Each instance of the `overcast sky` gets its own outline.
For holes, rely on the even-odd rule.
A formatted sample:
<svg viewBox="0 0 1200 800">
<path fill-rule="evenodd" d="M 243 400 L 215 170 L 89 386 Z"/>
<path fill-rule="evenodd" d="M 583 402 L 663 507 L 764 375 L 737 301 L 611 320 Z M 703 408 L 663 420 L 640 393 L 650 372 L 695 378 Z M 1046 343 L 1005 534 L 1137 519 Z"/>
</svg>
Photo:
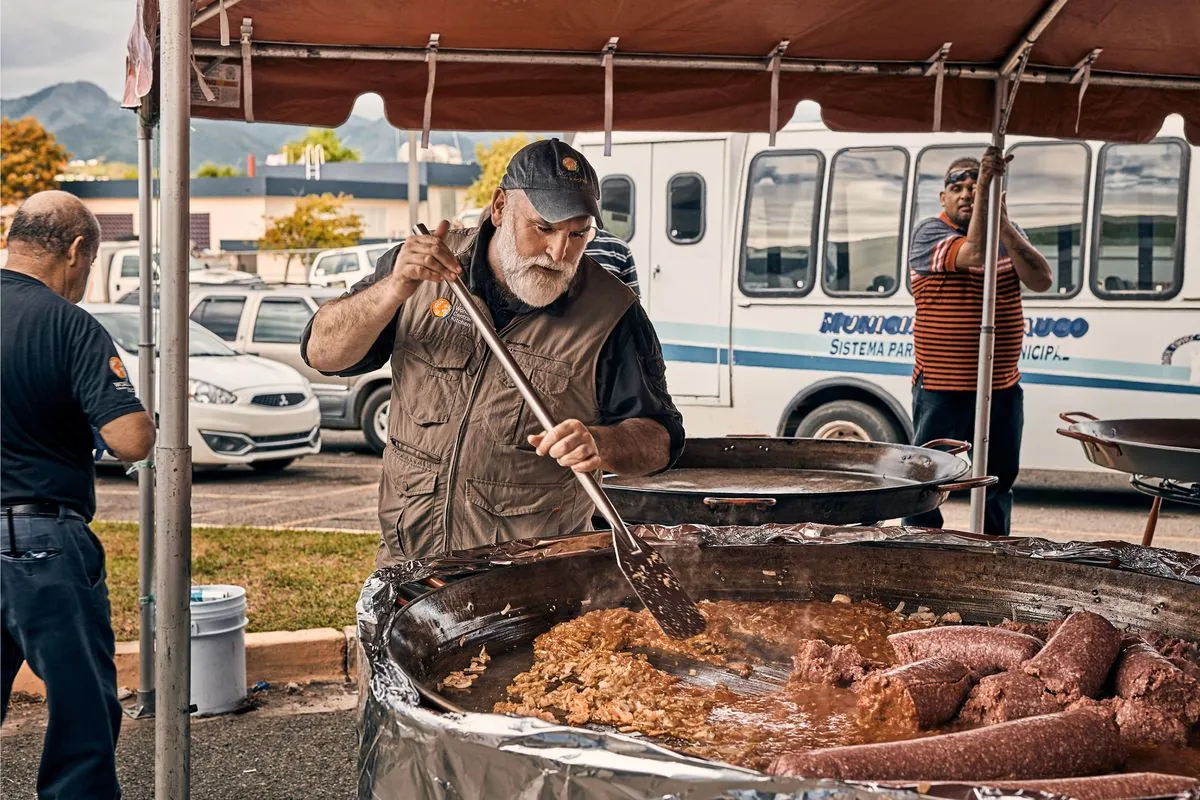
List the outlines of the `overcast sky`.
<svg viewBox="0 0 1200 800">
<path fill-rule="evenodd" d="M 125 51 L 136 8 L 136 0 L 0 0 L 0 97 L 7 99 L 28 95 L 56 83 L 86 80 L 101 86 L 109 95 L 119 100 L 123 89 Z M 382 103 L 373 96 L 360 99 L 354 113 L 374 118 L 382 115 Z"/>
<path fill-rule="evenodd" d="M 0 15 L 4 21 L 0 28 L 0 97 L 9 98 L 27 95 L 54 83 L 87 80 L 98 84 L 114 97 L 119 96 L 123 83 L 125 42 L 133 19 L 135 3 L 130 0 L 0 0 Z"/>
</svg>

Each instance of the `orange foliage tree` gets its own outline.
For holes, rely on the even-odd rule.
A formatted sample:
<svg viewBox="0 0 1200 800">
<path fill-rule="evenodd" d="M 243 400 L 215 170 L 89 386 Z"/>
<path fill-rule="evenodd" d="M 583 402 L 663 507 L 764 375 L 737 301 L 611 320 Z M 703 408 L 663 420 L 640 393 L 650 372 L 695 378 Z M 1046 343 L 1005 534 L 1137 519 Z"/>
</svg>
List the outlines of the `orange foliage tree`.
<svg viewBox="0 0 1200 800">
<path fill-rule="evenodd" d="M 35 118 L 29 117 L 13 121 L 5 116 L 0 122 L 0 172 L 2 179 L 0 186 L 0 206 L 18 205 L 34 193 L 59 187 L 57 176 L 63 172 L 70 158 L 69 152 Z"/>
</svg>

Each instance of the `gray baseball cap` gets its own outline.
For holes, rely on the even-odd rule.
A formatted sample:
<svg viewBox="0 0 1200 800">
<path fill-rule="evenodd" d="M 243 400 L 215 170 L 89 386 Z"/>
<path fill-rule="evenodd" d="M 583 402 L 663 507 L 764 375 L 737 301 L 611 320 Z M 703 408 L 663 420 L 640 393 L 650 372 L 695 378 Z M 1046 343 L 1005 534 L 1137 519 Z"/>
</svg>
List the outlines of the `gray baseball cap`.
<svg viewBox="0 0 1200 800">
<path fill-rule="evenodd" d="M 599 182 L 596 172 L 581 153 L 556 138 L 530 143 L 513 156 L 500 183 L 500 189 L 524 191 L 537 212 L 548 222 L 555 223 L 583 216 L 592 216 L 597 226 L 602 227 L 599 204 L 600 195 Z"/>
</svg>

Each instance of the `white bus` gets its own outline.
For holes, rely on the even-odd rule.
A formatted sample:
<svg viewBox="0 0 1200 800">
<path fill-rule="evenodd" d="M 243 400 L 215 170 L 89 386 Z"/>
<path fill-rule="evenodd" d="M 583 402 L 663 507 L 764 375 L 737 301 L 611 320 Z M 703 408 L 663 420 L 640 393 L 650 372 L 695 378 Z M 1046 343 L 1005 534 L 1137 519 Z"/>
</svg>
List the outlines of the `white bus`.
<svg viewBox="0 0 1200 800">
<path fill-rule="evenodd" d="M 937 198 L 946 166 L 958 155 L 981 156 L 989 137 L 969 134 L 849 134 L 830 131 L 818 122 L 789 124 L 771 149 L 765 134 L 614 134 L 612 154 L 605 158 L 600 135 L 582 134 L 575 140 L 602 178 L 602 214 L 607 228 L 628 241 L 636 259 L 644 303 L 662 341 L 670 390 L 683 413 L 689 437 L 740 434 L 835 437 L 910 443 L 913 303 L 907 267 L 908 240 L 916 222 L 940 212 Z M 1182 138 L 1182 121 L 1172 116 L 1152 143 L 1128 144 L 1009 137 L 1008 150 L 1015 156 L 1006 179 L 1008 212 L 1053 266 L 1054 284 L 1046 294 L 1025 294 L 1026 336 L 1020 367 L 1026 395 L 1022 469 L 1094 471 L 1076 442 L 1054 434 L 1060 412 L 1084 411 L 1101 418 L 1200 416 L 1200 240 L 1200 198 L 1188 197 L 1200 174 L 1196 150 Z"/>
</svg>

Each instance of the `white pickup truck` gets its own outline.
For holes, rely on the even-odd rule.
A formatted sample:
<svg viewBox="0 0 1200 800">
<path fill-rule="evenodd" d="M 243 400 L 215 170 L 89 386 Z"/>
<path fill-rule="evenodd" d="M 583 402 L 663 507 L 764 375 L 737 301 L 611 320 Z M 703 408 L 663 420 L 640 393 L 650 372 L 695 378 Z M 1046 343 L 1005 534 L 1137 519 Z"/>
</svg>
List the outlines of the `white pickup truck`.
<svg viewBox="0 0 1200 800">
<path fill-rule="evenodd" d="M 92 269 L 85 295 L 85 303 L 114 303 L 139 287 L 140 263 L 139 247 L 136 241 L 102 242 Z M 258 275 L 233 270 L 213 268 L 196 258 L 189 256 L 189 285 L 250 285 L 264 283 Z M 155 253 L 154 278 L 159 281 L 158 261 L 159 255 Z"/>
</svg>

